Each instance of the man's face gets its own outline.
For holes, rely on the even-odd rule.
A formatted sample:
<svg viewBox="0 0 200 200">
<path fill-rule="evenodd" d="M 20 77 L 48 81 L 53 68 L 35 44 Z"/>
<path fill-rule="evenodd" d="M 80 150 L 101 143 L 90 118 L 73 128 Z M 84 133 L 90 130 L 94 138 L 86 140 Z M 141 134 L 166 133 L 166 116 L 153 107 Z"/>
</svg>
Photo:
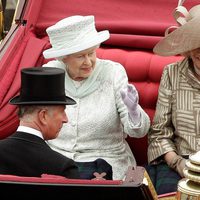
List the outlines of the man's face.
<svg viewBox="0 0 200 200">
<path fill-rule="evenodd" d="M 46 125 L 44 137 L 46 137 L 43 139 L 48 140 L 53 139 L 57 137 L 63 125 L 63 123 L 67 123 L 68 121 L 67 114 L 66 116 L 65 109 L 65 105 L 56 105 L 54 106 L 49 106 L 47 111 L 46 112 Z"/>
</svg>

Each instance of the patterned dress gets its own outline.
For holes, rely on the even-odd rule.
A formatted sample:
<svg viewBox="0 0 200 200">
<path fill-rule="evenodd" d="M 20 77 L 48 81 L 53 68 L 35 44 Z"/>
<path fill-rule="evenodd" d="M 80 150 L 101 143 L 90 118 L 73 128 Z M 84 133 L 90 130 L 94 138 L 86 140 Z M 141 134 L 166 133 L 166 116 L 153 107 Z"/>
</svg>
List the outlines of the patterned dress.
<svg viewBox="0 0 200 200">
<path fill-rule="evenodd" d="M 183 61 L 171 64 L 165 67 L 161 79 L 157 104 L 156 111 L 152 125 L 148 134 L 148 140 L 149 144 L 148 149 L 148 157 L 149 165 L 147 165 L 146 169 L 150 176 L 156 190 L 157 194 L 173 192 L 177 191 L 177 186 L 178 182 L 181 178 L 179 174 L 172 169 L 168 167 L 163 158 L 164 154 L 170 151 L 174 151 L 185 158 L 190 154 L 200 150 L 200 82 L 194 75 L 194 69 L 192 61 L 186 57 Z"/>
<path fill-rule="evenodd" d="M 148 137 L 149 141 L 148 154 L 148 162 L 156 162 L 156 158 L 157 159 L 166 153 L 170 151 L 175 151 L 178 155 L 186 156 L 200 150 L 200 82 L 194 75 L 194 71 L 192 61 L 186 58 L 182 62 L 178 62 L 170 65 L 165 68 L 162 76 L 159 90 L 159 94 L 157 104 L 156 111 L 152 126 L 149 132 Z"/>
</svg>

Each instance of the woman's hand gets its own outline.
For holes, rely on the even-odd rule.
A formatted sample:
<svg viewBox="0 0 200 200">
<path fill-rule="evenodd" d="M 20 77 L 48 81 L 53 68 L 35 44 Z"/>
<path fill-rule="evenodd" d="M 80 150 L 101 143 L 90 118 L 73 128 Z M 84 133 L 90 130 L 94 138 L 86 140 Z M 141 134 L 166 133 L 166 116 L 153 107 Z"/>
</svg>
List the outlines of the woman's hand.
<svg viewBox="0 0 200 200">
<path fill-rule="evenodd" d="M 134 124 L 138 124 L 140 121 L 140 111 L 138 107 L 138 103 L 139 99 L 138 93 L 135 87 L 134 86 L 129 84 L 127 88 L 128 89 L 122 90 L 120 92 L 121 96 L 124 103 L 127 107 L 129 114 L 129 115 L 131 119 L 134 123 Z"/>
<path fill-rule="evenodd" d="M 166 162 L 170 168 L 174 169 L 177 173 L 178 172 L 181 177 L 184 177 L 183 170 L 185 166 L 186 159 L 185 159 L 179 155 L 178 155 L 174 152 L 170 152 L 166 153 L 164 157 L 166 161 Z"/>
</svg>

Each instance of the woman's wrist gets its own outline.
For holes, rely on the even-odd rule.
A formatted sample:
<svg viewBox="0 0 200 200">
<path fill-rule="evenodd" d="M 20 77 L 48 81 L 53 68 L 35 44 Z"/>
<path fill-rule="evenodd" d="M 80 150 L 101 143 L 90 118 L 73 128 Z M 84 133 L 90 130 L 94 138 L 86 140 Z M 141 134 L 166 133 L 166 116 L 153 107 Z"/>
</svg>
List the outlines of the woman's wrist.
<svg viewBox="0 0 200 200">
<path fill-rule="evenodd" d="M 164 155 L 164 159 L 169 166 L 178 155 L 173 151 L 169 152 L 168 152 Z"/>
</svg>

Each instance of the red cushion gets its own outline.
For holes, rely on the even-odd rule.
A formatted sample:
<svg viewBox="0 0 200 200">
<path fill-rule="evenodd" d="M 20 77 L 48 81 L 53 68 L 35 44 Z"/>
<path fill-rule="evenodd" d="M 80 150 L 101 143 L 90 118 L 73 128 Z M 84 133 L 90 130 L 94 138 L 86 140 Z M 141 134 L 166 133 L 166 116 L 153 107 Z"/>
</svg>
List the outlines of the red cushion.
<svg viewBox="0 0 200 200">
<path fill-rule="evenodd" d="M 0 178 L 0 182 L 14 182 L 33 183 L 43 183 L 54 184 L 52 183 L 61 184 L 83 184 L 102 185 L 121 185 L 123 181 L 119 180 L 93 180 L 75 179 L 68 179 L 62 176 L 52 175 L 48 174 L 44 174 L 40 177 L 27 177 L 23 176 L 7 175 L 2 175 L 1 173 Z"/>
<path fill-rule="evenodd" d="M 108 59 L 121 63 L 124 67 L 127 73 L 130 83 L 134 84 L 137 89 L 139 93 L 139 103 L 147 113 L 152 121 L 155 111 L 156 103 L 157 101 L 158 91 L 160 80 L 164 66 L 170 63 L 175 62 L 183 58 L 180 56 L 162 57 L 154 54 L 150 51 L 142 51 L 123 49 L 105 48 L 101 48 L 97 50 L 97 55 L 99 58 Z M 128 137 L 128 142 L 136 158 L 138 164 L 141 165 L 147 163 L 147 136 L 141 138 L 132 138 Z"/>
</svg>

